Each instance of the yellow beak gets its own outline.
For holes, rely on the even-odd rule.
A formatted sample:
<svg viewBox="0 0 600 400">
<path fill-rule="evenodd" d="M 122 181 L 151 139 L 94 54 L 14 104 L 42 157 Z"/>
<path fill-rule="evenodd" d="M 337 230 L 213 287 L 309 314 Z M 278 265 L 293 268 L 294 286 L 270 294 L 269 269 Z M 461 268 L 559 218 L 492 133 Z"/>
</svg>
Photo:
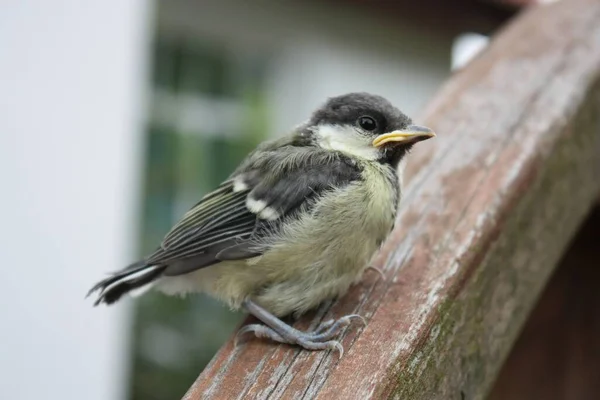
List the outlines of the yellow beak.
<svg viewBox="0 0 600 400">
<path fill-rule="evenodd" d="M 371 144 L 375 147 L 380 147 L 388 143 L 405 143 L 403 144 L 413 143 L 435 137 L 437 135 L 432 130 L 426 127 L 414 125 L 409 125 L 406 129 L 394 131 L 377 136 Z"/>
</svg>

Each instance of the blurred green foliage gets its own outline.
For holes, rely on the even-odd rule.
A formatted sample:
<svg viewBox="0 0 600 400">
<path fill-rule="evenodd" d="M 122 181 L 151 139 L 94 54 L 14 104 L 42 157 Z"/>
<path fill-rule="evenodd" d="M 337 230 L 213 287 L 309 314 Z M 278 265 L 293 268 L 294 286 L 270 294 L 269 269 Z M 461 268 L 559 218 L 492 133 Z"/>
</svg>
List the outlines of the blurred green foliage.
<svg viewBox="0 0 600 400">
<path fill-rule="evenodd" d="M 154 93 L 168 94 L 167 119 L 158 121 L 151 117 L 148 123 L 145 154 L 145 173 L 140 241 L 141 253 L 146 254 L 155 248 L 173 224 L 184 212 L 229 175 L 245 155 L 267 136 L 269 119 L 265 97 L 264 80 L 267 68 L 262 57 L 241 57 L 224 47 L 207 46 L 200 43 L 174 39 L 160 38 L 155 46 L 153 80 Z M 133 336 L 133 355 L 130 394 L 132 400 L 174 399 L 182 396 L 222 344 L 232 333 L 243 317 L 204 295 L 191 295 L 184 299 L 169 297 L 156 293 L 148 293 L 137 302 Z M 204 131 L 202 123 L 190 126 L 178 123 L 178 111 L 189 105 L 188 99 L 198 99 L 200 105 L 234 104 L 236 125 L 235 132 L 231 132 L 232 121 L 211 121 L 212 132 Z M 165 107 L 164 101 L 154 107 Z"/>
</svg>

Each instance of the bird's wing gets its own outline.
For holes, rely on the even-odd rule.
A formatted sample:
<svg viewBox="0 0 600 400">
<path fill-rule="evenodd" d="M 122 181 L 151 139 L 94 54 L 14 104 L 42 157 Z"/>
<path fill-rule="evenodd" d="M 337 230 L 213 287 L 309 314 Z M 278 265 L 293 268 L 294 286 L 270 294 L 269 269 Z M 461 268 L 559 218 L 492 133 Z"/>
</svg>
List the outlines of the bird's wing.
<svg viewBox="0 0 600 400">
<path fill-rule="evenodd" d="M 147 263 L 166 265 L 165 275 L 179 275 L 226 260 L 244 259 L 262 254 L 266 249 L 256 247 L 257 239 L 279 229 L 281 223 L 296 216 L 298 210 L 305 210 L 311 206 L 316 198 L 328 190 L 343 186 L 360 178 L 360 169 L 352 160 L 342 155 L 318 150 L 307 151 L 301 147 L 284 150 L 276 149 L 256 157 L 251 156 L 234 175 L 190 209 L 165 237 L 159 249 L 147 259 Z"/>
</svg>

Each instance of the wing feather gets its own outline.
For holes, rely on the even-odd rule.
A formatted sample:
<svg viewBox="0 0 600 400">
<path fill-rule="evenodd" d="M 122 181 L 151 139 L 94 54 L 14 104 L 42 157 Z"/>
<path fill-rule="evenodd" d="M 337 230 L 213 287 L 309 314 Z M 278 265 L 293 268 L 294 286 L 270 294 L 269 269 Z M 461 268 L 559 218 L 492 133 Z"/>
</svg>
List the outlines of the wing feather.
<svg viewBox="0 0 600 400">
<path fill-rule="evenodd" d="M 214 220 L 232 213 L 239 214 L 240 205 L 244 205 L 246 197 L 245 193 L 221 192 L 216 196 L 211 196 L 209 200 L 205 203 L 200 203 L 186 213 L 180 222 L 172 228 L 163 240 L 161 247 L 165 250 L 176 248 L 183 242 L 184 244 L 188 238 L 195 235 L 202 230 L 207 228 L 207 224 Z"/>
<path fill-rule="evenodd" d="M 357 165 L 340 154 L 332 156 L 331 152 L 308 152 L 302 148 L 302 157 L 288 150 L 279 154 L 278 169 L 274 172 L 272 165 L 261 160 L 246 163 L 244 167 L 216 189 L 202 198 L 196 205 L 192 207 L 164 238 L 159 249 L 148 258 L 146 262 L 158 265 L 168 265 L 165 275 L 177 275 L 210 265 L 220 261 L 251 257 L 265 250 L 258 250 L 253 247 L 257 237 L 274 233 L 286 218 L 295 218 L 297 214 L 294 210 L 307 207 L 313 204 L 312 199 L 326 191 L 349 183 L 360 178 L 360 170 Z M 246 206 L 249 198 L 260 202 L 275 212 L 278 219 L 266 221 L 259 211 L 253 212 Z"/>
</svg>

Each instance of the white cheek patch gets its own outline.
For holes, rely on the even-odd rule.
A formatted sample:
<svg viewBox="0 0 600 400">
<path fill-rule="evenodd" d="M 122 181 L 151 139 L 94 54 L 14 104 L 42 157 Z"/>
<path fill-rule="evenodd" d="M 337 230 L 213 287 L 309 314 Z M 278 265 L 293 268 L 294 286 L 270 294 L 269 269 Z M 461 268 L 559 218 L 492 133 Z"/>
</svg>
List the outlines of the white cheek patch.
<svg viewBox="0 0 600 400">
<path fill-rule="evenodd" d="M 353 156 L 368 160 L 375 160 L 381 157 L 380 151 L 372 145 L 372 139 L 363 136 L 350 126 L 346 127 L 335 125 L 323 125 L 318 127 L 313 131 L 319 139 L 320 146 L 326 149 L 339 151 L 347 154 Z"/>
</svg>

